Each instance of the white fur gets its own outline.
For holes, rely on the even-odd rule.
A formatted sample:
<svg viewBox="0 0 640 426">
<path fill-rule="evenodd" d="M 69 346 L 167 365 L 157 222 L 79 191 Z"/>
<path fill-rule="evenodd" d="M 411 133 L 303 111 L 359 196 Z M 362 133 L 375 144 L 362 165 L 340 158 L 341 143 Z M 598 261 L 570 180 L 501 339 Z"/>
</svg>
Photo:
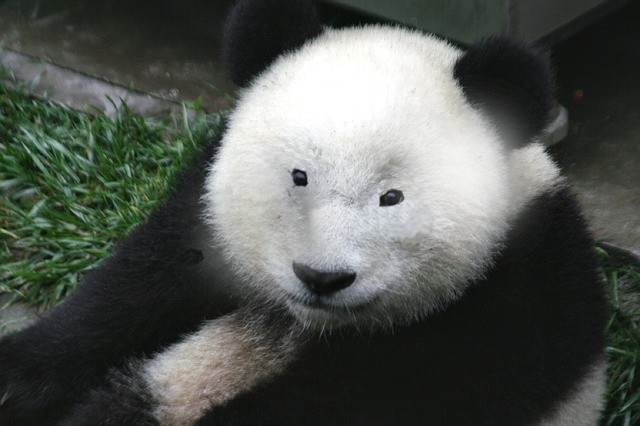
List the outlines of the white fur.
<svg viewBox="0 0 640 426">
<path fill-rule="evenodd" d="M 509 227 L 509 221 L 536 193 L 554 186 L 558 172 L 539 146 L 534 146 L 518 152 L 508 152 L 498 134 L 481 113 L 470 106 L 453 76 L 453 67 L 461 51 L 434 37 L 398 28 L 375 26 L 328 31 L 298 51 L 282 56 L 242 93 L 207 183 L 210 220 L 216 231 L 218 241 L 251 290 L 285 302 L 300 321 L 313 327 L 332 328 L 347 323 L 359 326 L 410 320 L 442 308 L 462 294 L 468 282 L 483 275 L 491 263 Z M 326 299 L 327 310 L 309 306 L 313 297 L 292 272 L 294 260 L 326 271 L 349 269 L 357 272 L 356 282 Z M 406 199 L 397 206 L 379 207 L 379 197 L 389 189 L 402 190 Z M 294 167 L 307 172 L 309 184 L 305 187 L 294 187 L 290 174 Z"/>
<path fill-rule="evenodd" d="M 145 366 L 143 377 L 156 403 L 153 413 L 160 424 L 170 426 L 192 425 L 211 407 L 219 406 L 280 372 L 293 357 L 300 346 L 296 339 L 300 336 L 293 327 L 279 327 L 265 326 L 263 322 L 248 319 L 243 313 L 235 313 L 206 323 L 200 330 L 155 357 Z"/>
<path fill-rule="evenodd" d="M 606 390 L 606 363 L 604 360 L 597 363 L 585 376 L 578 384 L 575 389 L 548 418 L 544 419 L 539 426 L 594 426 L 598 424 L 604 407 Z"/>
<path fill-rule="evenodd" d="M 545 148 L 542 144 L 534 143 L 513 151 L 510 159 L 512 182 L 512 197 L 511 201 L 513 205 L 521 207 L 541 193 L 551 191 L 556 187 L 564 183 L 564 179 L 560 174 L 559 167 L 545 154 Z"/>
</svg>

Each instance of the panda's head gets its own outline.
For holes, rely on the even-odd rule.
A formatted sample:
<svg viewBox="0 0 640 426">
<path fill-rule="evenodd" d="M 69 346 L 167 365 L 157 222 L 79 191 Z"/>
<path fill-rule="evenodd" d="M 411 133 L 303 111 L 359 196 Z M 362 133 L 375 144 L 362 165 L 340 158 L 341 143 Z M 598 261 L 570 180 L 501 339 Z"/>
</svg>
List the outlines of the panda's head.
<svg viewBox="0 0 640 426">
<path fill-rule="evenodd" d="M 207 182 L 206 199 L 218 242 L 255 294 L 285 303 L 302 323 L 318 328 L 408 321 L 442 308 L 459 297 L 472 282 L 483 277 L 499 250 L 514 216 L 526 202 L 555 182 L 558 172 L 534 140 L 543 127 L 553 105 L 551 72 L 546 61 L 532 48 L 498 39 L 486 40 L 465 53 L 435 37 L 401 28 L 374 26 L 338 30 L 321 28 L 314 8 L 306 1 L 261 0 L 241 3 L 233 10 L 227 29 L 226 56 L 234 80 L 244 86 Z"/>
</svg>

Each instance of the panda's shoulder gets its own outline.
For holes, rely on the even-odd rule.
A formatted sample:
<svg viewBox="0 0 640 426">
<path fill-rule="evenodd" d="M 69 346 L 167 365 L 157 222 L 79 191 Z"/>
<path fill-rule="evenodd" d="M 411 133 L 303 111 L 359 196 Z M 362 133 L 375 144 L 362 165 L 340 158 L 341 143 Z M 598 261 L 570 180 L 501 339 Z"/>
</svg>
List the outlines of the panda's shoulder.
<svg viewBox="0 0 640 426">
<path fill-rule="evenodd" d="M 572 259 L 573 263 L 580 262 L 585 267 L 595 265 L 594 252 L 594 241 L 585 218 L 581 210 L 580 204 L 575 194 L 565 180 L 560 180 L 531 199 L 518 214 L 512 226 L 505 244 L 502 254 L 499 258 L 499 264 L 518 262 L 533 262 L 543 257 L 549 257 L 559 259 Z"/>
</svg>

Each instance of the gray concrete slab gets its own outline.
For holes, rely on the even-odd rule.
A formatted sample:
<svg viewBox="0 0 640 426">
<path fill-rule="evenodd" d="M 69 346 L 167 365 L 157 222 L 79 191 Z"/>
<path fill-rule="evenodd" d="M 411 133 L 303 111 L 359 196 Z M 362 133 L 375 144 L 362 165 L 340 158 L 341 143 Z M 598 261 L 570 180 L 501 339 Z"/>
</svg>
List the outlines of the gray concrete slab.
<svg viewBox="0 0 640 426">
<path fill-rule="evenodd" d="M 42 313 L 36 309 L 21 303 L 12 303 L 12 299 L 10 295 L 0 295 L 0 336 L 14 332 L 26 327 L 36 321 Z"/>
<path fill-rule="evenodd" d="M 78 110 L 88 110 L 97 109 L 109 116 L 114 116 L 118 108 L 125 102 L 132 110 L 147 116 L 154 115 L 167 110 L 180 113 L 182 108 L 179 103 L 146 93 L 132 90 L 74 70 L 43 61 L 37 58 L 0 47 L 0 64 L 9 64 L 16 79 L 23 82 L 28 82 L 30 92 L 41 97 L 45 97 Z"/>
<path fill-rule="evenodd" d="M 0 46 L 85 75 L 123 87 L 133 89 L 167 101 L 191 101 L 201 98 L 205 108 L 213 111 L 230 107 L 234 88 L 226 76 L 220 63 L 219 40 L 223 18 L 228 7 L 228 1 L 220 0 L 215 1 L 195 0 L 188 1 L 164 0 L 153 2 L 114 0 L 103 2 L 95 0 L 6 0 L 0 4 Z M 68 88 L 60 86 L 54 94 L 78 87 L 74 85 Z M 84 96 L 86 90 L 79 92 Z"/>
<path fill-rule="evenodd" d="M 571 128 L 570 136 L 551 150 L 567 174 L 583 205 L 597 237 L 640 255 L 640 25 L 640 2 L 635 1 L 595 25 L 589 27 L 554 48 L 554 58 L 557 69 L 560 101 L 568 108 Z"/>
</svg>

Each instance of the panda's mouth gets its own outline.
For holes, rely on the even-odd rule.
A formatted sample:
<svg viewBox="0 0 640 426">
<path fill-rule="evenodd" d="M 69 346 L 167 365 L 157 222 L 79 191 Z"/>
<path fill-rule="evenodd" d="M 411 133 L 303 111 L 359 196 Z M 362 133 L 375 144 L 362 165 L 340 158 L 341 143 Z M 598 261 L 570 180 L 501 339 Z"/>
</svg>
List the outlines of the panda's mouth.
<svg viewBox="0 0 640 426">
<path fill-rule="evenodd" d="M 314 297 L 304 298 L 290 294 L 289 295 L 289 303 L 295 306 L 313 310 L 319 310 L 331 313 L 333 312 L 346 313 L 356 313 L 367 309 L 376 303 L 377 296 L 363 302 L 351 304 L 338 304 L 332 303 L 327 300 L 320 297 Z"/>
</svg>

